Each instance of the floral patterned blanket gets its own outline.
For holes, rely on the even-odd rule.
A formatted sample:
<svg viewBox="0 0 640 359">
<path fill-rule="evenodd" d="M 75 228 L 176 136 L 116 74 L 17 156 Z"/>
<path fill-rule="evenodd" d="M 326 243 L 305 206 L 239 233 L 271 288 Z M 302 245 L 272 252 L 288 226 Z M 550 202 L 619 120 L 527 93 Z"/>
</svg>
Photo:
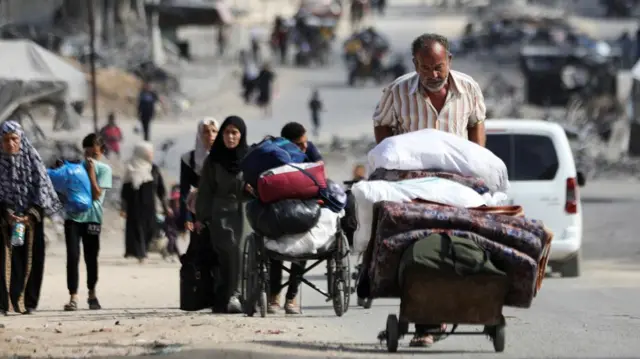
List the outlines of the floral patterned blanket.
<svg viewBox="0 0 640 359">
<path fill-rule="evenodd" d="M 519 217 L 497 214 L 492 214 L 476 210 L 452 207 L 436 204 L 414 203 L 398 203 L 383 201 L 374 205 L 374 221 L 372 237 L 366 254 L 364 263 L 369 265 L 368 271 L 373 297 L 397 297 L 401 291 L 397 282 L 397 270 L 402 253 L 414 242 L 435 232 L 447 231 L 454 235 L 470 238 L 482 245 L 491 253 L 494 264 L 501 264 L 503 270 L 508 273 L 512 281 L 506 305 L 528 308 L 540 285 L 552 236 L 540 221 Z"/>
</svg>

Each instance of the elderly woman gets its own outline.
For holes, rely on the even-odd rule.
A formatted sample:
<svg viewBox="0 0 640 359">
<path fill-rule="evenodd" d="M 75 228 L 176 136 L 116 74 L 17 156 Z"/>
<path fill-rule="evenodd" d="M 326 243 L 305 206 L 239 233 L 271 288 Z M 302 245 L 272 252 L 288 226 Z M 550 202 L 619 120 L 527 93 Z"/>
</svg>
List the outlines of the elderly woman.
<svg viewBox="0 0 640 359">
<path fill-rule="evenodd" d="M 220 276 L 214 291 L 214 312 L 225 306 L 228 313 L 242 313 L 240 300 L 242 277 L 242 255 L 244 235 L 244 213 L 243 200 L 248 198 L 247 192 L 252 191 L 251 187 L 243 182 L 240 167 L 240 163 L 248 150 L 246 128 L 244 121 L 236 115 L 226 118 L 220 129 L 220 134 L 215 140 L 202 170 L 196 202 L 196 211 L 197 227 L 207 226 L 210 236 L 212 246 L 217 257 Z"/>
<path fill-rule="evenodd" d="M 158 198 L 165 216 L 171 215 L 167 206 L 166 191 L 163 178 L 159 169 L 153 162 L 153 145 L 148 142 L 142 142 L 135 147 L 132 158 L 127 162 L 121 195 L 122 206 L 121 211 L 122 215 L 126 217 L 125 234 L 125 257 L 136 257 L 142 264 L 147 256 L 147 249 L 157 233 L 158 229 L 156 205 L 156 198 Z"/>
<path fill-rule="evenodd" d="M 11 311 L 26 314 L 30 313 L 37 307 L 44 270 L 45 248 L 43 221 L 44 217 L 58 212 L 62 207 L 39 154 L 33 147 L 18 123 L 13 121 L 6 121 L 0 128 L 2 143 L 0 155 L 0 310 L 4 313 Z"/>
<path fill-rule="evenodd" d="M 219 125 L 217 120 L 211 117 L 207 117 L 198 122 L 195 145 L 194 149 L 184 154 L 181 159 L 180 174 L 180 218 L 179 228 L 193 231 L 193 214 L 187 208 L 187 199 L 191 191 L 198 188 L 199 181 L 203 166 L 216 137 L 218 133 Z"/>
</svg>

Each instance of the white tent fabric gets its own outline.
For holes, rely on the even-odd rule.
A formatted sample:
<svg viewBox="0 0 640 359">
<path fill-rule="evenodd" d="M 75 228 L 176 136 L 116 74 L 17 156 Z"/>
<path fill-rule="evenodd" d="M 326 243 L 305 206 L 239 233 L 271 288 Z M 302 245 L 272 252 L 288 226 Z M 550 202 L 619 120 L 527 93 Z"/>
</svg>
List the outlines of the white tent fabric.
<svg viewBox="0 0 640 359">
<path fill-rule="evenodd" d="M 34 101 L 48 100 L 62 106 L 73 102 L 86 102 L 88 95 L 88 85 L 85 74 L 77 69 L 55 54 L 28 40 L 0 40 L 0 93 L 0 123 L 17 108 Z"/>
</svg>

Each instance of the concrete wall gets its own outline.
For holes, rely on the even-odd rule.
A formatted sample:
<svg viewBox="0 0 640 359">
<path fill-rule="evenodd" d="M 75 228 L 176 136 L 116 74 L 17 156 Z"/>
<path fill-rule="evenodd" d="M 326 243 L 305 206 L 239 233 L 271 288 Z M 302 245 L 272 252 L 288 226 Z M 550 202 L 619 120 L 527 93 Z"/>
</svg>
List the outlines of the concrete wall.
<svg viewBox="0 0 640 359">
<path fill-rule="evenodd" d="M 0 26 L 8 24 L 41 24 L 45 25 L 50 23 L 56 10 L 62 5 L 63 0 L 0 0 Z"/>
</svg>

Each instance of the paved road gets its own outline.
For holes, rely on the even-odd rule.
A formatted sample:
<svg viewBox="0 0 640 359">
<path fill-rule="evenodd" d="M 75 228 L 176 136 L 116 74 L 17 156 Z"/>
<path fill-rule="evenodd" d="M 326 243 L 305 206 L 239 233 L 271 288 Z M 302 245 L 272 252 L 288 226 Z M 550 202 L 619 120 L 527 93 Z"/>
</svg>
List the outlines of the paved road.
<svg viewBox="0 0 640 359">
<path fill-rule="evenodd" d="M 640 256 L 640 246 L 634 238 L 640 231 L 640 222 L 635 219 L 640 199 L 640 183 L 599 182 L 587 184 L 582 195 L 584 206 L 584 271 L 579 279 L 547 279 L 539 296 L 530 310 L 505 309 L 508 320 L 507 348 L 503 358 L 612 358 L 635 357 L 640 350 L 636 332 L 640 318 L 640 310 L 637 304 L 640 297 L 640 274 L 636 265 Z M 327 69 L 278 69 L 281 88 L 272 119 L 264 119 L 255 111 L 247 111 L 238 106 L 238 110 L 249 122 L 250 140 L 254 141 L 269 133 L 277 133 L 281 125 L 289 121 L 308 123 L 307 100 L 312 89 L 319 88 L 327 109 L 323 116 L 323 140 L 334 134 L 352 137 L 371 134 L 370 117 L 380 93 L 380 88 L 370 84 L 356 89 L 345 87 L 346 77 L 342 64 L 338 61 Z M 270 340 L 242 346 L 238 352 L 211 350 L 168 355 L 176 358 L 209 357 L 266 357 L 266 352 L 275 357 L 377 357 L 382 350 L 375 340 L 388 314 L 397 312 L 398 300 L 378 300 L 370 310 L 353 307 L 343 318 L 335 318 L 331 305 L 306 287 L 302 294 L 305 317 L 314 318 L 314 326 L 322 323 L 333 328 L 331 337 L 303 338 L 294 342 Z M 463 16 L 434 17 L 417 10 L 417 4 L 404 1 L 391 7 L 387 18 L 376 20 L 376 26 L 389 36 L 398 49 L 405 51 L 414 37 L 423 32 L 432 31 L 454 36 L 465 24 Z M 471 358 L 495 358 L 491 344 L 484 337 L 454 337 L 440 343 L 431 350 L 412 350 L 405 345 L 400 348 L 401 357 L 424 352 L 434 357 Z M 346 153 L 329 159 L 331 176 L 339 180 L 348 175 L 353 156 Z M 456 61 L 454 67 L 475 76 L 480 82 L 486 81 L 489 72 L 486 66 L 470 61 Z M 172 137 L 177 140 L 176 149 L 169 157 L 170 162 L 177 162 L 178 155 L 192 146 L 193 134 L 188 127 L 183 134 L 175 132 Z M 324 288 L 323 270 L 317 270 L 309 277 Z M 304 318 L 289 320 L 306 323 Z M 253 350 L 253 355 L 241 351 L 247 349 Z M 247 318 L 248 321 L 260 321 L 260 318 Z M 607 28 L 601 32 L 614 32 Z"/>
</svg>

